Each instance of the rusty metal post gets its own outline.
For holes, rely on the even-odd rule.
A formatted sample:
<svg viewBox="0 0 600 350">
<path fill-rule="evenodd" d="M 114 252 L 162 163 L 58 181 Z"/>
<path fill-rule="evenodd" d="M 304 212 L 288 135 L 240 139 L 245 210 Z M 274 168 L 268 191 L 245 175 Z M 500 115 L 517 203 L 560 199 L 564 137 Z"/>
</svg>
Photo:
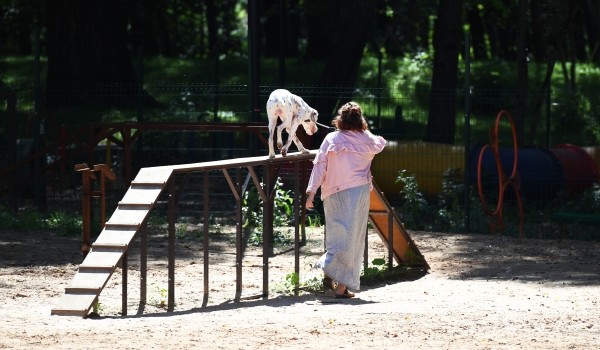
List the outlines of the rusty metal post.
<svg viewBox="0 0 600 350">
<path fill-rule="evenodd" d="M 294 272 L 298 278 L 296 282 L 294 287 L 294 291 L 295 295 L 299 295 L 300 267 L 300 228 L 299 230 L 300 222 L 300 214 L 302 205 L 300 191 L 300 166 L 299 162 L 294 162 L 294 191 L 295 195 L 294 200 L 294 264 Z"/>
<path fill-rule="evenodd" d="M 123 129 L 122 134 L 124 153 L 125 180 L 126 185 L 130 185 L 133 178 L 132 175 L 132 143 L 133 141 L 131 135 L 131 128 L 127 128 Z"/>
<path fill-rule="evenodd" d="M 394 259 L 394 253 L 393 249 L 394 245 L 394 239 L 393 222 L 394 224 L 393 211 L 392 213 L 393 208 L 389 207 L 391 208 L 388 208 L 389 212 L 388 213 L 388 271 L 390 271 L 390 273 L 393 267 Z"/>
<path fill-rule="evenodd" d="M 265 194 L 265 200 L 263 200 L 263 261 L 262 265 L 263 271 L 263 297 L 268 298 L 269 272 L 269 258 L 273 253 L 273 236 L 272 207 L 271 202 L 272 197 L 271 195 L 272 191 L 271 182 L 272 184 L 271 170 L 271 166 L 267 163 L 264 167 L 263 179 L 264 177 L 263 186 L 263 190 Z"/>
<path fill-rule="evenodd" d="M 209 172 L 205 170 L 204 175 L 203 191 L 204 197 L 204 212 L 203 235 L 203 250 L 204 272 L 204 288 L 203 292 L 204 298 L 204 303 L 208 302 L 209 284 L 209 219 Z"/>
<path fill-rule="evenodd" d="M 100 229 L 104 228 L 106 221 L 106 180 L 114 181 L 116 178 L 116 176 L 112 170 L 105 164 L 96 164 L 93 168 L 94 172 L 100 172 L 100 183 L 99 185 L 100 189 L 95 193 L 99 195 L 100 202 Z"/>
<path fill-rule="evenodd" d="M 80 248 L 84 258 L 86 257 L 90 250 L 91 246 L 90 238 L 91 234 L 91 197 L 92 199 L 91 183 L 93 175 L 90 168 L 84 163 L 75 165 L 75 169 L 77 172 L 81 172 L 82 176 L 82 244 Z"/>
<path fill-rule="evenodd" d="M 236 197 L 235 195 L 236 203 L 236 273 L 236 294 L 237 298 L 241 298 L 242 288 L 242 271 L 243 249 L 243 242 L 242 219 L 242 205 L 243 196 L 242 192 L 241 175 L 241 168 L 236 168 L 236 181 L 235 185 Z"/>
<path fill-rule="evenodd" d="M 305 206 L 306 200 L 306 192 L 305 190 L 307 186 L 306 173 L 307 168 L 306 167 L 306 163 L 302 161 L 301 168 L 300 178 L 301 186 L 300 190 L 301 196 L 301 200 L 300 204 L 301 216 L 301 239 L 302 245 L 306 245 L 307 241 L 306 232 L 305 225 L 306 227 L 306 210 Z"/>
<path fill-rule="evenodd" d="M 122 275 L 122 316 L 126 316 L 128 311 L 127 308 L 127 300 L 128 278 L 128 253 L 126 250 L 123 254 L 121 261 Z"/>
<path fill-rule="evenodd" d="M 147 299 L 147 223 L 144 223 L 140 230 L 140 304 L 145 306 Z"/>
<path fill-rule="evenodd" d="M 365 244 L 363 258 L 363 266 L 365 271 L 367 270 L 369 262 L 369 257 L 368 250 L 369 252 L 368 239 L 368 225 L 367 227 L 364 240 Z"/>
<path fill-rule="evenodd" d="M 174 180 L 172 177 L 167 184 L 168 188 L 168 311 L 174 311 L 175 290 L 174 292 L 175 284 L 175 191 Z"/>
</svg>

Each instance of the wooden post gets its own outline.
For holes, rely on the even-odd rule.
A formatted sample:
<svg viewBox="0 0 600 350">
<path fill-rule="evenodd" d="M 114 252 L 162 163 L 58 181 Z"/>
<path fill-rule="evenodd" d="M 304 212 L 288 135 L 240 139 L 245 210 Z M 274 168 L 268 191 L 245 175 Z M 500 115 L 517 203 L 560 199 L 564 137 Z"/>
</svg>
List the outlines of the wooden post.
<svg viewBox="0 0 600 350">
<path fill-rule="evenodd" d="M 92 220 L 91 203 L 92 194 L 91 187 L 91 180 L 95 177 L 89 167 L 85 163 L 81 163 L 74 166 L 76 172 L 81 172 L 82 176 L 82 244 L 80 248 L 84 258 L 86 257 L 90 250 L 91 246 L 90 238 L 91 234 L 91 218 Z"/>
<path fill-rule="evenodd" d="M 105 182 L 107 179 L 112 181 L 116 179 L 115 174 L 104 164 L 100 164 L 94 165 L 93 170 L 85 163 L 75 165 L 75 171 L 82 173 L 82 224 L 83 228 L 82 233 L 82 243 L 81 250 L 84 257 L 88 254 L 91 248 L 91 226 L 93 215 L 91 206 L 92 198 L 98 197 L 100 201 L 100 227 L 101 231 L 104 228 L 106 220 Z M 94 172 L 100 172 L 100 178 L 99 191 L 93 191 L 92 182 L 98 179 Z"/>
</svg>

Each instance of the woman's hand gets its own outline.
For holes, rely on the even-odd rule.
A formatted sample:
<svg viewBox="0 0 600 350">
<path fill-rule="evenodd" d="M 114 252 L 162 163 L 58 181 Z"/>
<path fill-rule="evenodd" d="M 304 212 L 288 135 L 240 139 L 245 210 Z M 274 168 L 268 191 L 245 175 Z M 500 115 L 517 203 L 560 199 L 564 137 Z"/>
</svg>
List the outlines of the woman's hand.
<svg viewBox="0 0 600 350">
<path fill-rule="evenodd" d="M 314 195 L 316 195 L 312 192 L 307 192 L 308 197 L 307 197 L 305 206 L 307 210 L 308 209 L 312 209 L 314 206 L 313 202 L 314 200 Z"/>
</svg>

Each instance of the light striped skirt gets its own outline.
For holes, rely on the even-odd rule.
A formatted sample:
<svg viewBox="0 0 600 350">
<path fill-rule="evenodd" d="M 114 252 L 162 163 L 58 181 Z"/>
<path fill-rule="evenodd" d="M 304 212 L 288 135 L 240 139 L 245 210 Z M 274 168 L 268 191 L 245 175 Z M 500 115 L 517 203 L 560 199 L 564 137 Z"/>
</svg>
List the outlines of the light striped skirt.
<svg viewBox="0 0 600 350">
<path fill-rule="evenodd" d="M 350 290 L 360 290 L 360 276 L 364 254 L 365 240 L 370 202 L 370 186 L 367 184 L 338 192 L 324 199 L 323 203 L 325 216 L 325 243 L 326 253 L 321 256 L 314 267 L 320 268 L 336 282 L 345 284 Z"/>
</svg>

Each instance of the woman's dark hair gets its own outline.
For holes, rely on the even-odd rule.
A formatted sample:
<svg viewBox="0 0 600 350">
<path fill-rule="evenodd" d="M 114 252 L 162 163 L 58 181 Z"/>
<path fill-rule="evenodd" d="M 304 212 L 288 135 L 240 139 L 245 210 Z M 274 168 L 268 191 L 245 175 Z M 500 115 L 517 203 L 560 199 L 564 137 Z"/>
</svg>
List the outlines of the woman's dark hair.
<svg viewBox="0 0 600 350">
<path fill-rule="evenodd" d="M 367 122 L 363 116 L 361 106 L 354 102 L 348 102 L 339 108 L 337 116 L 332 120 L 332 125 L 339 130 L 364 131 L 368 129 L 368 125 Z"/>
</svg>

